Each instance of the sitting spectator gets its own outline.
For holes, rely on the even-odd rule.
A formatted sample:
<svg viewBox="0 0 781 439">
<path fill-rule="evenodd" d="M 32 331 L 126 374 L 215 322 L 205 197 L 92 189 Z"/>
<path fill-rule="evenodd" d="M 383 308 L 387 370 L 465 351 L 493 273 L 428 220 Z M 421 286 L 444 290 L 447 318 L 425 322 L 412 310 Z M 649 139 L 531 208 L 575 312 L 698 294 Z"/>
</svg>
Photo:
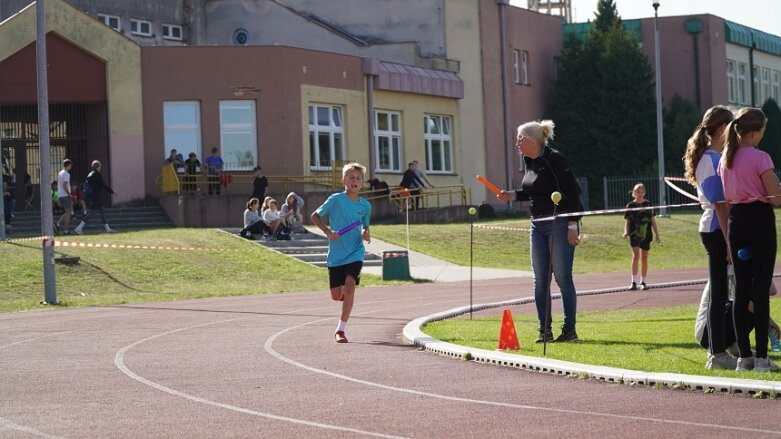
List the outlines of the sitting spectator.
<svg viewBox="0 0 781 439">
<path fill-rule="evenodd" d="M 261 217 L 258 212 L 260 205 L 259 199 L 253 197 L 247 202 L 245 211 L 244 212 L 244 228 L 239 233 L 240 236 L 249 239 L 254 239 L 254 235 L 261 235 L 268 234 L 269 236 L 273 236 L 272 231 Z"/>
<path fill-rule="evenodd" d="M 283 219 L 280 214 L 280 212 L 277 208 L 277 201 L 271 198 L 268 202 L 268 208 L 262 213 L 262 217 L 265 222 L 271 230 L 272 234 L 276 235 L 281 229 L 283 225 Z"/>
<path fill-rule="evenodd" d="M 286 200 L 281 209 L 281 216 L 284 220 L 284 223 L 295 233 L 306 233 L 306 230 L 303 225 L 303 210 L 304 200 L 294 192 L 291 192 L 287 195 Z"/>
<path fill-rule="evenodd" d="M 270 202 L 274 199 L 270 196 L 266 196 L 263 201 L 261 206 L 261 210 L 260 211 L 261 217 L 264 215 L 265 211 L 269 209 Z"/>
<path fill-rule="evenodd" d="M 74 208 L 74 216 L 75 214 L 75 207 L 78 206 L 82 209 L 82 215 L 86 215 L 88 212 L 84 193 L 82 189 L 82 186 L 75 182 L 71 190 L 71 197 Z"/>
<path fill-rule="evenodd" d="M 59 202 L 58 192 L 57 185 L 57 181 L 53 181 L 51 185 L 51 195 L 53 211 L 53 215 L 60 215 L 65 211 L 62 207 Z"/>
<path fill-rule="evenodd" d="M 176 149 L 172 149 L 168 158 L 166 159 L 166 163 L 170 163 L 173 166 L 176 173 L 183 173 L 183 163 L 184 161 L 182 153 L 178 153 Z"/>
<path fill-rule="evenodd" d="M 196 175 L 201 172 L 201 164 L 194 152 L 190 152 L 188 155 L 188 159 L 184 162 L 185 173 L 183 190 L 188 192 L 192 195 L 196 190 Z"/>
</svg>

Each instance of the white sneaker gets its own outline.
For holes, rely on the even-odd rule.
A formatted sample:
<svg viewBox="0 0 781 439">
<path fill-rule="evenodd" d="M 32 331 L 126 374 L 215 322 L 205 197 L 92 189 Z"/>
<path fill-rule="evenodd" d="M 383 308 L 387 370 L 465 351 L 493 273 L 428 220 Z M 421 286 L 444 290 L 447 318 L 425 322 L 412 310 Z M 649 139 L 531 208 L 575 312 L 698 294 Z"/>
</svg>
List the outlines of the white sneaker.
<svg viewBox="0 0 781 439">
<path fill-rule="evenodd" d="M 706 369 L 718 369 L 735 370 L 737 367 L 738 359 L 728 354 L 724 354 L 719 356 L 709 355 L 708 360 L 706 363 Z"/>
<path fill-rule="evenodd" d="M 106 232 L 108 233 L 112 233 L 116 232 L 113 228 L 112 230 L 108 224 L 105 224 L 104 227 Z"/>
<path fill-rule="evenodd" d="M 768 358 L 762 358 L 756 357 L 754 364 L 754 372 L 761 372 L 778 371 L 779 368 L 773 361 Z"/>
<path fill-rule="evenodd" d="M 755 358 L 753 357 L 738 358 L 736 366 L 735 371 L 739 372 L 750 371 L 754 369 L 754 363 Z"/>
<path fill-rule="evenodd" d="M 85 224 L 82 220 L 82 222 L 74 228 L 74 232 L 77 234 L 81 235 L 83 232 L 83 228 Z"/>
</svg>

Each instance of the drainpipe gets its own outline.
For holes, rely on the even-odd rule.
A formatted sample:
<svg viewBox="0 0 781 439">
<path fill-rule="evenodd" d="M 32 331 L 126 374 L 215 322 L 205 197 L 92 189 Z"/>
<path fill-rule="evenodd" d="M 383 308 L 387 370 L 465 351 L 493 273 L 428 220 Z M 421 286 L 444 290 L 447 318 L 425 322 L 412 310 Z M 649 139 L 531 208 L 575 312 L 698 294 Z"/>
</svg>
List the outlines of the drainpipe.
<svg viewBox="0 0 781 439">
<path fill-rule="evenodd" d="M 376 154 L 376 145 L 374 133 L 375 131 L 375 120 L 373 110 L 374 105 L 373 102 L 374 78 L 379 75 L 379 62 L 376 58 L 366 57 L 363 60 L 363 72 L 366 78 L 366 104 L 368 133 L 369 157 L 369 175 L 370 179 L 375 178 L 375 170 L 377 169 Z"/>
<path fill-rule="evenodd" d="M 754 51 L 755 47 L 754 34 L 752 31 L 751 36 L 751 46 L 749 50 L 749 62 L 750 84 L 751 104 L 752 108 L 756 106 L 755 99 L 755 86 L 754 63 Z"/>
<path fill-rule="evenodd" d="M 699 19 L 692 19 L 685 22 L 685 30 L 692 35 L 693 39 L 694 74 L 695 84 L 696 102 L 697 108 L 701 107 L 701 92 L 700 69 L 699 58 L 698 35 L 702 30 L 702 21 Z"/>
<path fill-rule="evenodd" d="M 507 75 L 507 41 L 506 10 L 510 0 L 496 0 L 499 10 L 500 44 L 501 70 L 502 95 L 503 113 L 503 139 L 504 143 L 503 147 L 505 163 L 506 181 L 506 188 L 512 189 L 512 158 L 510 151 L 512 144 L 510 133 L 510 104 L 509 87 Z"/>
</svg>

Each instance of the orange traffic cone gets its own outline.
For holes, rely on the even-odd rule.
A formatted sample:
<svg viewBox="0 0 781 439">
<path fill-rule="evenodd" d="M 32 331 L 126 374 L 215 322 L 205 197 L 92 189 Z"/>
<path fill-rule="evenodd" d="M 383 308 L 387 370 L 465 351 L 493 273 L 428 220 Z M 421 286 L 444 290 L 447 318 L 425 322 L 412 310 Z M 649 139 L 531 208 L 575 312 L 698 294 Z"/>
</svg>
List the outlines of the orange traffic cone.
<svg viewBox="0 0 781 439">
<path fill-rule="evenodd" d="M 498 350 L 502 350 L 507 349 L 516 350 L 520 349 L 516 331 L 512 317 L 509 309 L 504 309 L 500 330 L 498 346 Z"/>
</svg>

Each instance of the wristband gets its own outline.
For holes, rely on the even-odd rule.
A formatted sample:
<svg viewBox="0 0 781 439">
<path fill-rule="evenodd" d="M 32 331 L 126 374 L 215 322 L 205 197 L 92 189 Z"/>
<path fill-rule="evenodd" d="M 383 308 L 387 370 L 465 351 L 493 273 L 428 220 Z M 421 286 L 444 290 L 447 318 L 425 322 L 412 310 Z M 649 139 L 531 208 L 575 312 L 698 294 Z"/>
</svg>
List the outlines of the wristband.
<svg viewBox="0 0 781 439">
<path fill-rule="evenodd" d="M 578 229 L 578 225 L 576 224 L 572 224 L 568 225 L 568 227 L 569 230 L 577 231 Z"/>
</svg>

